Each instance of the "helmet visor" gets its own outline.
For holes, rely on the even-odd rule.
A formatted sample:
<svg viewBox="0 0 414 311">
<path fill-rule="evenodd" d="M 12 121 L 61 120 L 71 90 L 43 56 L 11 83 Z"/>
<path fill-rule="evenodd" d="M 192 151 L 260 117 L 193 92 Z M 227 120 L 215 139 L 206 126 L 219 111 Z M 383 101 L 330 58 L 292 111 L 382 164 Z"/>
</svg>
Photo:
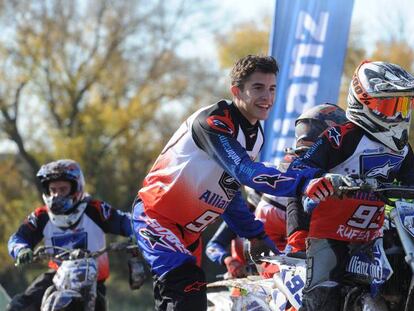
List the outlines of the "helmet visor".
<svg viewBox="0 0 414 311">
<path fill-rule="evenodd" d="M 295 135 L 297 143 L 296 145 L 298 148 L 298 143 L 302 141 L 307 141 L 313 143 L 315 142 L 320 135 L 328 126 L 327 124 L 323 125 L 322 123 L 315 120 L 309 119 L 304 119 L 297 121 L 297 122 L 295 126 Z"/>
<path fill-rule="evenodd" d="M 414 105 L 414 97 L 402 96 L 404 97 L 378 97 L 371 100 L 367 101 L 367 105 L 374 113 L 382 118 L 386 121 L 392 122 L 396 122 L 406 120 L 410 118 L 411 112 Z"/>
</svg>

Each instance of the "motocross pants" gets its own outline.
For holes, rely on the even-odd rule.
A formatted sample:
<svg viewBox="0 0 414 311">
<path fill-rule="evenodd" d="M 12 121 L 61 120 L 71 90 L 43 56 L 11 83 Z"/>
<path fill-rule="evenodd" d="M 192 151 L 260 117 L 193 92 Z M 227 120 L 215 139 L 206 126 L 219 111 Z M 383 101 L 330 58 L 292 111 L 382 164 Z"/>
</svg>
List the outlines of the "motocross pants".
<svg viewBox="0 0 414 311">
<path fill-rule="evenodd" d="M 333 311 L 340 310 L 341 298 L 341 289 L 340 284 L 345 272 L 346 265 L 348 261 L 350 252 L 351 245 L 347 242 L 328 239 L 323 239 L 309 238 L 307 241 L 307 278 L 305 287 L 303 291 L 302 304 L 300 311 Z"/>
<path fill-rule="evenodd" d="M 207 306 L 206 279 L 203 270 L 198 266 L 201 258 L 202 244 L 199 239 L 187 246 L 182 235 L 177 232 L 177 225 L 151 218 L 144 213 L 142 201 L 138 200 L 134 203 L 132 224 L 135 236 L 143 256 L 151 268 L 154 281 L 155 310 L 173 311 L 207 310 Z"/>
</svg>

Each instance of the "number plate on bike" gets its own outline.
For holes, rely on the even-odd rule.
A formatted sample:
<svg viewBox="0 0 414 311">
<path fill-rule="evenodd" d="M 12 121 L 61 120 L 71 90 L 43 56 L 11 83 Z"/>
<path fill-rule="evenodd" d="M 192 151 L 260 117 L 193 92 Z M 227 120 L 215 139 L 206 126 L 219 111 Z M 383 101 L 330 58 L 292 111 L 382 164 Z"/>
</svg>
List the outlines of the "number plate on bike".
<svg viewBox="0 0 414 311">
<path fill-rule="evenodd" d="M 396 203 L 396 207 L 398 214 L 399 217 L 405 229 L 414 237 L 414 203 L 402 201 L 397 201 Z"/>
</svg>

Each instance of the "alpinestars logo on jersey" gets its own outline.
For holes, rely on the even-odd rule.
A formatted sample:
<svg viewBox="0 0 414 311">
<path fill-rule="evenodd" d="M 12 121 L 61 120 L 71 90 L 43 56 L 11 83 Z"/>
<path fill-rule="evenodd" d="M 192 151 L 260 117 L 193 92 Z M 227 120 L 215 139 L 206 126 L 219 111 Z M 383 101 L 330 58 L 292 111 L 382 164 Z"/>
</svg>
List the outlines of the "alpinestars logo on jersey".
<svg viewBox="0 0 414 311">
<path fill-rule="evenodd" d="M 158 249 L 158 247 L 161 247 L 169 249 L 173 251 L 177 251 L 188 254 L 191 254 L 185 247 L 177 237 L 168 229 L 163 227 L 155 220 L 151 218 L 151 220 L 146 221 L 148 227 L 139 229 L 139 235 L 146 239 L 150 245 L 150 247 L 154 249 Z"/>
<path fill-rule="evenodd" d="M 262 175 L 257 176 L 252 180 L 255 182 L 261 184 L 267 184 L 276 189 L 277 183 L 287 181 L 295 179 L 291 177 L 284 176 L 281 174 L 270 175 L 264 174 L 260 174 Z"/>
<path fill-rule="evenodd" d="M 404 158 L 403 156 L 394 155 L 389 153 L 382 154 L 362 155 L 360 159 L 361 167 L 361 172 L 364 176 L 369 177 L 379 177 L 388 178 L 391 171 L 395 168 L 399 167 Z"/>
<path fill-rule="evenodd" d="M 199 291 L 205 287 L 207 283 L 205 282 L 204 282 L 197 281 L 189 285 L 184 288 L 184 292 Z"/>
<path fill-rule="evenodd" d="M 37 228 L 37 218 L 35 214 L 35 212 L 33 212 L 28 216 L 27 221 L 27 223 L 31 225 L 33 228 Z"/>
<path fill-rule="evenodd" d="M 211 116 L 206 119 L 207 123 L 211 128 L 220 132 L 224 132 L 224 133 L 232 135 L 235 131 L 234 125 L 231 119 L 229 110 L 225 109 L 227 110 L 224 110 L 224 116 L 214 115 Z"/>
<path fill-rule="evenodd" d="M 150 243 L 152 249 L 153 248 L 154 249 L 156 245 L 160 245 L 160 246 L 173 250 L 175 249 L 164 240 L 164 236 L 160 234 L 154 232 L 147 229 L 140 229 L 139 234 L 142 236 Z"/>
<path fill-rule="evenodd" d="M 52 244 L 55 246 L 64 247 L 74 249 L 78 248 L 81 249 L 87 249 L 88 244 L 87 233 L 88 232 L 82 231 L 78 232 L 70 233 L 65 233 L 61 235 L 55 236 L 51 238 Z"/>
<path fill-rule="evenodd" d="M 337 148 L 339 147 L 342 139 L 341 139 L 342 137 L 340 133 L 337 129 L 336 127 L 333 127 L 329 129 L 327 133 L 328 133 L 328 138 L 332 145 Z"/>
</svg>

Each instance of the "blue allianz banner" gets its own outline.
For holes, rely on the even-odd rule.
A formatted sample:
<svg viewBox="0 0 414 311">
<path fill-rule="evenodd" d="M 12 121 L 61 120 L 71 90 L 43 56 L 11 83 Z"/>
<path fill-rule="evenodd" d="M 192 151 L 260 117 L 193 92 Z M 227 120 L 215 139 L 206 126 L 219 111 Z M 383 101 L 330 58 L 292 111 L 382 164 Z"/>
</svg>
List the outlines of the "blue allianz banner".
<svg viewBox="0 0 414 311">
<path fill-rule="evenodd" d="M 353 0 L 276 0 L 274 20 L 270 41 L 270 54 L 276 58 L 280 66 L 280 71 L 277 81 L 277 93 L 272 113 L 265 123 L 265 132 L 266 142 L 261 154 L 261 161 L 275 162 L 283 157 L 285 148 L 294 146 L 294 131 L 295 119 L 303 112 L 313 106 L 328 102 L 337 104 L 341 78 L 346 52 L 353 5 Z"/>
</svg>

